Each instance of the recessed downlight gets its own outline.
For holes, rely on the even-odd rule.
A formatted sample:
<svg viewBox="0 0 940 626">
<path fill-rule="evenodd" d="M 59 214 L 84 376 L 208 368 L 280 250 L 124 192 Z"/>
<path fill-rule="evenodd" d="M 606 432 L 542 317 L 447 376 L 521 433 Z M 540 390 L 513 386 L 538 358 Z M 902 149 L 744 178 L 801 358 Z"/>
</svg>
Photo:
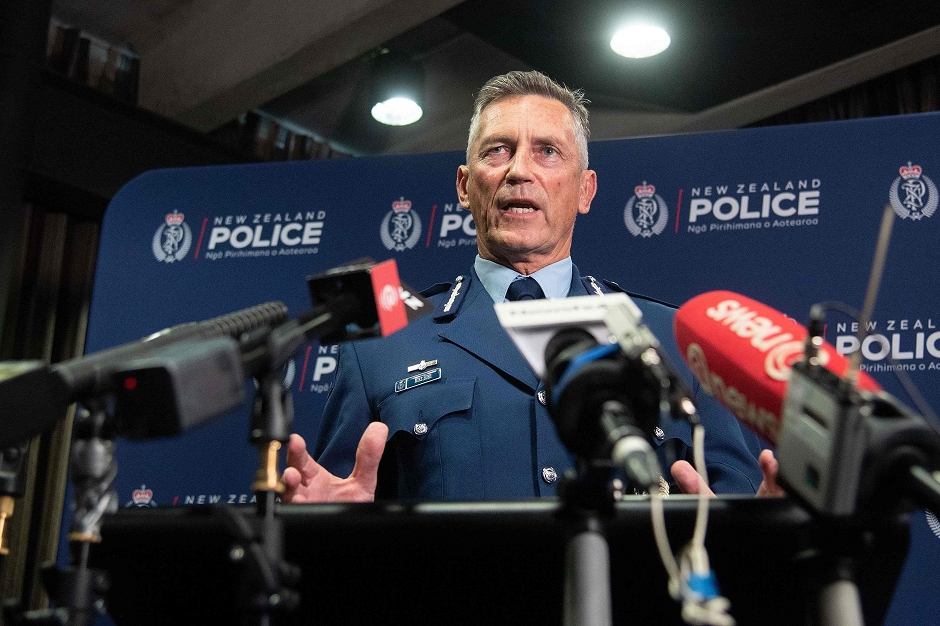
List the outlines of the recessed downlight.
<svg viewBox="0 0 940 626">
<path fill-rule="evenodd" d="M 395 97 L 381 102 L 376 103 L 371 110 L 373 118 L 384 124 L 395 126 L 402 126 L 414 123 L 420 119 L 423 114 L 423 110 L 417 103 L 410 99 L 401 97 Z"/>
<path fill-rule="evenodd" d="M 611 47 L 617 54 L 630 58 L 643 58 L 653 56 L 662 52 L 669 47 L 671 40 L 667 32 L 659 27 L 647 24 L 631 24 L 616 32 L 610 43 Z"/>
</svg>

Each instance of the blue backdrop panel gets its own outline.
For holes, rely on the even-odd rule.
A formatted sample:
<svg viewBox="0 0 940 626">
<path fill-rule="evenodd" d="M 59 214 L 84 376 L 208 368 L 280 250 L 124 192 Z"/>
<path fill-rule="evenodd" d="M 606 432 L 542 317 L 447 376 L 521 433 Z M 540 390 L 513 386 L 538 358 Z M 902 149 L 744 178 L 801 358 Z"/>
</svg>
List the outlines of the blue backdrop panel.
<svg viewBox="0 0 940 626">
<path fill-rule="evenodd" d="M 908 401 L 888 369 L 890 356 L 905 368 L 933 406 L 940 406 L 940 313 L 937 309 L 940 216 L 932 216 L 938 201 L 940 114 L 592 143 L 591 166 L 598 173 L 599 189 L 590 214 L 578 218 L 572 254 L 582 272 L 616 280 L 627 289 L 677 304 L 708 289 L 731 289 L 765 302 L 802 321 L 813 303 L 833 299 L 861 308 L 883 206 L 892 204 L 898 216 L 870 338 L 863 347 L 867 370 L 891 392 Z M 152 171 L 130 182 L 114 199 L 105 216 L 87 343 L 88 352 L 131 341 L 171 324 L 204 319 L 269 300 L 283 300 L 294 317 L 310 308 L 304 277 L 362 256 L 397 259 L 401 278 L 419 289 L 467 271 L 476 249 L 472 218 L 458 204 L 454 184 L 461 152 L 425 155 Z M 123 502 L 144 506 L 248 501 L 257 453 L 247 445 L 248 411 L 246 407 L 177 439 L 143 443 L 119 442 L 117 488 Z M 927 575 L 940 563 L 940 525 L 932 515 L 914 515 L 911 555 L 887 623 L 940 623 L 940 595 L 936 578 Z M 304 345 L 283 373 L 294 392 L 297 432 L 314 439 L 335 363 L 334 346 Z M 826 334 L 829 342 L 851 350 L 855 333 L 848 319 L 831 314 Z"/>
</svg>

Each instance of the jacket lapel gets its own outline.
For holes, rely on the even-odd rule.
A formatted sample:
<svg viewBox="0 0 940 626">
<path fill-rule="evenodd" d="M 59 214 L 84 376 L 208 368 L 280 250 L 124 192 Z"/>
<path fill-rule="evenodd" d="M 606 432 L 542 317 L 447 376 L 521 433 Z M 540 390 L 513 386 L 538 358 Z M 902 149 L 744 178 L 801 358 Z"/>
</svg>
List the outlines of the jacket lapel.
<svg viewBox="0 0 940 626">
<path fill-rule="evenodd" d="M 470 285 L 457 313 L 451 322 L 444 325 L 439 332 L 440 337 L 459 346 L 496 369 L 509 376 L 533 391 L 538 387 L 539 381 L 535 374 L 499 323 L 493 305 L 492 300 L 474 271 L 470 273 L 469 280 Z M 582 281 L 577 267 L 573 265 L 569 297 L 590 295 Z"/>
<path fill-rule="evenodd" d="M 473 272 L 468 291 L 457 314 L 451 322 L 444 325 L 439 332 L 440 337 L 459 346 L 476 357 L 534 391 L 539 383 L 535 374 L 499 323 L 493 306 L 494 302 Z"/>
</svg>

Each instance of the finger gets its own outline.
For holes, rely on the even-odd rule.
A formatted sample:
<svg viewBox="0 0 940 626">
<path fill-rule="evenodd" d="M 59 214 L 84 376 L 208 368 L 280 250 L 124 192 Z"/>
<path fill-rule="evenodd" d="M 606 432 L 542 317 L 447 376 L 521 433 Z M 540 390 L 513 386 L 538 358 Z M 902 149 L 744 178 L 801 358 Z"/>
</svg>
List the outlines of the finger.
<svg viewBox="0 0 940 626">
<path fill-rule="evenodd" d="M 777 479 L 779 467 L 778 463 L 771 450 L 764 450 L 759 457 L 759 464 L 763 474 L 763 480 L 756 494 L 760 497 L 777 497 L 785 495 L 785 491 L 778 484 Z"/>
<path fill-rule="evenodd" d="M 761 452 L 759 459 L 759 464 L 765 478 L 772 479 L 775 484 L 778 470 L 778 463 L 772 451 L 768 449 L 766 449 Z"/>
<path fill-rule="evenodd" d="M 365 491 L 374 493 L 379 465 L 385 446 L 389 428 L 381 422 L 373 422 L 368 426 L 361 439 L 356 452 L 356 462 L 350 477 L 360 483 L 360 487 Z"/>
<path fill-rule="evenodd" d="M 299 459 L 306 453 L 306 444 L 304 438 L 295 433 L 292 433 L 289 438 L 287 448 L 287 454 L 288 464 L 293 466 L 292 461 Z"/>
<path fill-rule="evenodd" d="M 287 462 L 288 467 L 295 468 L 300 474 L 304 481 L 309 481 L 317 472 L 319 468 L 308 452 L 306 446 L 304 439 L 299 435 L 295 433 L 290 435 L 288 443 Z"/>
<path fill-rule="evenodd" d="M 671 468 L 673 478 L 683 493 L 693 495 L 697 494 L 703 489 L 707 495 L 714 496 L 713 492 L 704 482 L 698 473 L 692 465 L 685 460 L 675 461 Z"/>
<path fill-rule="evenodd" d="M 296 489 L 301 483 L 302 478 L 300 473 L 296 468 L 288 467 L 283 471 L 282 480 L 285 486 L 289 490 Z"/>
<path fill-rule="evenodd" d="M 295 468 L 287 467 L 284 472 L 281 479 L 286 488 L 281 497 L 282 502 L 287 503 L 292 503 L 302 501 L 298 493 L 301 483 L 301 475 Z"/>
</svg>

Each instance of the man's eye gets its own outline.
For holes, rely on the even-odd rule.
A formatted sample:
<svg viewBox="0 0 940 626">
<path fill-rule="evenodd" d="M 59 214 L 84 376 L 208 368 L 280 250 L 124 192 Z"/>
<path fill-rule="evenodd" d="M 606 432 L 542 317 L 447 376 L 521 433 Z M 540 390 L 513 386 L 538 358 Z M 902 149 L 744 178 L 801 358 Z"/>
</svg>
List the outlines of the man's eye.
<svg viewBox="0 0 940 626">
<path fill-rule="evenodd" d="M 543 148 L 542 149 L 542 153 L 547 156 L 553 156 L 557 154 L 557 150 L 555 148 L 551 147 L 545 147 Z"/>
<path fill-rule="evenodd" d="M 494 146 L 489 149 L 490 154 L 491 153 L 500 153 L 505 152 L 506 149 L 505 146 Z"/>
</svg>

